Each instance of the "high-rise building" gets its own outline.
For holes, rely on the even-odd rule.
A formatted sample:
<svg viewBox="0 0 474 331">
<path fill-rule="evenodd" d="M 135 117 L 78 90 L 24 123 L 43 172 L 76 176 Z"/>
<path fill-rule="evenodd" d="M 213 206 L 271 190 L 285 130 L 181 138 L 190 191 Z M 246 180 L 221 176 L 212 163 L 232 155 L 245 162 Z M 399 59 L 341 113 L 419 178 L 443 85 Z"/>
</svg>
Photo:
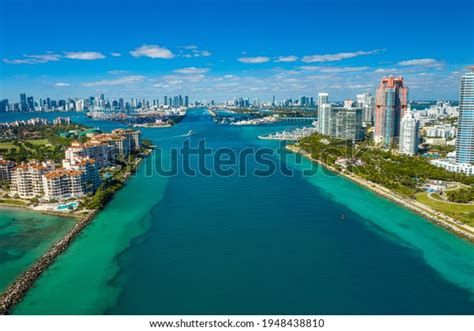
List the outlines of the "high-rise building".
<svg viewBox="0 0 474 331">
<path fill-rule="evenodd" d="M 332 135 L 330 125 L 330 119 L 332 107 L 331 104 L 326 103 L 322 103 L 324 104 L 319 105 L 318 127 L 318 131 L 320 134 L 327 135 Z"/>
<path fill-rule="evenodd" d="M 318 109 L 320 109 L 321 105 L 330 103 L 329 102 L 329 98 L 328 93 L 318 93 Z"/>
<path fill-rule="evenodd" d="M 0 101 L 0 112 L 3 112 L 8 111 L 9 103 L 8 99 L 4 99 Z"/>
<path fill-rule="evenodd" d="M 375 133 L 374 137 L 375 143 L 382 144 L 387 148 L 398 141 L 400 129 L 400 122 L 404 114 L 407 107 L 408 92 L 408 88 L 403 86 L 403 77 L 395 77 L 391 76 L 382 78 L 379 86 L 376 91 L 375 129 Z"/>
<path fill-rule="evenodd" d="M 400 130 L 399 152 L 402 154 L 413 155 L 417 154 L 418 148 L 418 141 L 419 121 L 417 120 L 412 112 L 408 110 L 405 114 L 401 121 Z"/>
<path fill-rule="evenodd" d="M 318 129 L 319 133 L 336 138 L 354 141 L 359 141 L 364 139 L 364 132 L 362 126 L 362 110 L 359 108 L 355 108 L 347 109 L 339 107 L 334 107 L 329 103 L 322 104 L 319 112 Z"/>
<path fill-rule="evenodd" d="M 363 94 L 357 95 L 357 107 L 362 109 L 362 117 L 363 123 L 370 125 L 373 125 L 374 118 L 374 114 L 375 102 L 374 97 L 369 93 L 365 93 Z"/>
<path fill-rule="evenodd" d="M 348 99 L 344 100 L 344 108 L 346 109 L 350 109 L 352 108 L 354 103 L 352 99 Z"/>
<path fill-rule="evenodd" d="M 27 101 L 26 94 L 24 93 L 20 93 L 20 111 L 27 111 Z"/>
<path fill-rule="evenodd" d="M 459 112 L 458 132 L 456 144 L 456 163 L 463 163 L 474 164 L 474 66 L 472 66 L 468 68 L 469 72 L 462 76 L 461 80 Z"/>
<path fill-rule="evenodd" d="M 27 96 L 27 107 L 28 111 L 34 111 L 35 109 L 35 104 L 33 96 L 29 96 L 28 98 Z"/>
</svg>

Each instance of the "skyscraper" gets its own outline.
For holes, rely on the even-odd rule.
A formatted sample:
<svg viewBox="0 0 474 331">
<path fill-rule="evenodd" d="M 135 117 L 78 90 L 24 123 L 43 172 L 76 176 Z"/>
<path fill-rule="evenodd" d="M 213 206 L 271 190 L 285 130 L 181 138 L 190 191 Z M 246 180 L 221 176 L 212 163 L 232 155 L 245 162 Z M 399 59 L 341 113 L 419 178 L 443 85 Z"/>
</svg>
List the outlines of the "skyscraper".
<svg viewBox="0 0 474 331">
<path fill-rule="evenodd" d="M 318 103 L 318 131 L 320 134 L 327 135 L 332 135 L 331 129 L 330 126 L 330 120 L 332 107 L 331 104 L 325 103 L 324 103 L 320 105 Z"/>
<path fill-rule="evenodd" d="M 20 93 L 20 111 L 26 111 L 27 109 L 27 101 L 26 94 L 24 93 Z"/>
<path fill-rule="evenodd" d="M 407 107 L 408 92 L 408 88 L 403 86 L 403 77 L 395 77 L 391 76 L 382 78 L 379 86 L 376 91 L 375 129 L 374 141 L 378 144 L 383 144 L 384 147 L 389 147 L 394 143 L 398 143 L 400 128 L 400 122 L 404 114 Z"/>
<path fill-rule="evenodd" d="M 321 134 L 341 139 L 356 141 L 363 140 L 364 136 L 364 132 L 362 126 L 362 112 L 360 108 L 355 108 L 347 109 L 339 107 L 333 107 L 331 104 L 323 103 L 319 111 L 318 132 Z"/>
<path fill-rule="evenodd" d="M 33 96 L 29 96 L 31 97 L 27 97 L 27 105 L 28 111 L 34 111 L 35 109 L 35 104 Z"/>
<path fill-rule="evenodd" d="M 328 93 L 318 93 L 318 109 L 321 109 L 321 105 L 330 103 L 329 102 L 328 95 Z"/>
<path fill-rule="evenodd" d="M 361 94 L 357 95 L 357 107 L 362 109 L 362 118 L 363 122 L 369 125 L 373 125 L 374 110 L 375 102 L 374 97 L 369 93 L 363 93 L 365 94 Z"/>
<path fill-rule="evenodd" d="M 460 97 L 460 106 L 457 138 L 456 145 L 456 163 L 465 163 L 474 164 L 474 66 L 468 67 L 469 72 L 462 76 L 461 80 Z"/>
<path fill-rule="evenodd" d="M 418 140 L 419 122 L 414 116 L 413 112 L 408 110 L 405 114 L 401 121 L 400 130 L 400 134 L 399 151 L 401 154 L 414 155 L 418 152 Z"/>
</svg>

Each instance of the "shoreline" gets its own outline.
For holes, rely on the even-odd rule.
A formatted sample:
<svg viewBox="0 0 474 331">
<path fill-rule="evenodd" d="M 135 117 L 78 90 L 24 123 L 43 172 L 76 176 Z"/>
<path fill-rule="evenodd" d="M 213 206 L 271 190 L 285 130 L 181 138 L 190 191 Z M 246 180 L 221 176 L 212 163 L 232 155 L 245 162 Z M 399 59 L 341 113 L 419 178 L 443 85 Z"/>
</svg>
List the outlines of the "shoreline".
<svg viewBox="0 0 474 331">
<path fill-rule="evenodd" d="M 309 160 L 317 163 L 328 170 L 340 175 L 390 201 L 419 215 L 433 223 L 474 244 L 474 229 L 468 225 L 456 220 L 453 218 L 435 210 L 414 200 L 407 198 L 401 196 L 380 185 L 351 174 L 344 173 L 316 159 L 312 158 L 310 153 L 300 148 L 293 145 L 286 145 L 286 149 L 294 153 L 300 154 Z"/>
<path fill-rule="evenodd" d="M 74 218 L 79 220 L 86 216 L 84 212 L 80 213 L 74 212 L 70 213 L 62 212 L 57 212 L 50 210 L 39 210 L 27 205 L 18 205 L 12 204 L 0 203 L 0 210 L 2 209 L 6 209 L 25 210 L 33 212 L 42 214 L 68 218 Z"/>
<path fill-rule="evenodd" d="M 60 239 L 55 243 L 25 271 L 19 275 L 13 282 L 8 285 L 0 296 L 0 315 L 8 315 L 16 304 L 20 302 L 27 293 L 29 289 L 33 287 L 36 281 L 56 260 L 74 241 L 82 232 L 95 218 L 95 216 L 108 204 L 105 204 L 103 208 L 89 211 L 86 215 L 76 215 L 75 217 L 79 219 L 75 225 Z M 144 156 L 139 158 L 133 163 L 133 167 L 130 172 L 126 173 L 124 177 L 125 181 L 137 170 L 140 163 L 152 152 L 149 148 L 144 154 Z M 18 209 L 26 209 L 42 213 L 48 212 L 30 209 L 25 206 L 12 206 L 13 208 L 18 207 Z M 67 217 L 72 217 L 69 215 L 61 215 Z M 5 207 L 10 209 L 10 206 Z"/>
</svg>

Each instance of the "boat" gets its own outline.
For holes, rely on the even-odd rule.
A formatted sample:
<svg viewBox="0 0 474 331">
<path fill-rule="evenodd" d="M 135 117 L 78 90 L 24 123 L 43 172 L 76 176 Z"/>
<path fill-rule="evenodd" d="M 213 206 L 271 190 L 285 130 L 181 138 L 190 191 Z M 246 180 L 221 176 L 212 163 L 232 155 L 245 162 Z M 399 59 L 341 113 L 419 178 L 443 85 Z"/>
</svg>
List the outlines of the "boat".
<svg viewBox="0 0 474 331">
<path fill-rule="evenodd" d="M 189 136 L 196 134 L 191 130 L 189 130 L 187 134 Z"/>
</svg>

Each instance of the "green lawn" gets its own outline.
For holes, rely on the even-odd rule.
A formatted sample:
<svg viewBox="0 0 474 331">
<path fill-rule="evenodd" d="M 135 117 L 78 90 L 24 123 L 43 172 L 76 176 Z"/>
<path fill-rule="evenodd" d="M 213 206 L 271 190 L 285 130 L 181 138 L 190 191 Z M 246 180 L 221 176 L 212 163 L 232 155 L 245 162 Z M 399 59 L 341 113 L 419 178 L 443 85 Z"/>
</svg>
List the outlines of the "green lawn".
<svg viewBox="0 0 474 331">
<path fill-rule="evenodd" d="M 446 202 L 432 199 L 428 196 L 426 192 L 416 194 L 416 200 L 426 205 L 431 207 L 436 210 L 461 221 L 469 225 L 474 226 L 474 204 L 459 204 Z"/>
<path fill-rule="evenodd" d="M 48 139 L 36 139 L 32 140 L 25 140 L 28 142 L 35 145 L 51 145 Z"/>
<path fill-rule="evenodd" d="M 47 145 L 51 146 L 51 145 L 48 139 L 31 139 L 25 141 L 28 142 L 34 145 Z M 16 146 L 11 142 L 2 142 L 4 143 L 0 143 L 0 149 L 12 149 L 10 148 L 18 149 L 18 146 Z"/>
<path fill-rule="evenodd" d="M 25 205 L 25 202 L 20 200 L 10 199 L 4 199 L 0 198 L 0 203 L 2 203 L 12 205 Z"/>
</svg>

